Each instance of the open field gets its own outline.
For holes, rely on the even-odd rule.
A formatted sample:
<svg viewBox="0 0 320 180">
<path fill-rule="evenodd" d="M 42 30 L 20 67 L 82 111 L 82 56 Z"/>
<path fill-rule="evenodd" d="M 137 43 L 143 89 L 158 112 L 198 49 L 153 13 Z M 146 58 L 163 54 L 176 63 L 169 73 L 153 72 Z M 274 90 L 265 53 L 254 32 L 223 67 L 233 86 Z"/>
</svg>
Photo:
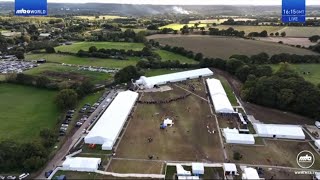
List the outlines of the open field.
<svg viewBox="0 0 320 180">
<path fill-rule="evenodd" d="M 304 77 L 304 79 L 316 85 L 320 84 L 320 64 L 290 64 L 290 66 L 289 67 L 297 72 L 300 76 Z M 274 72 L 275 72 L 280 69 L 280 65 L 278 64 L 275 65 L 270 65 L 272 68 Z M 309 75 L 308 73 L 309 71 Z"/>
<path fill-rule="evenodd" d="M 189 23 L 193 23 L 192 24 L 200 22 L 200 23 L 205 24 L 214 24 L 212 23 L 220 24 L 228 20 L 228 18 L 221 18 L 219 19 L 207 19 L 197 20 L 189 21 Z M 248 20 L 253 21 L 257 19 L 241 18 L 234 18 L 234 21 L 250 21 Z"/>
<path fill-rule="evenodd" d="M 163 165 L 163 163 L 162 162 L 144 161 L 123 160 L 121 160 L 113 159 L 107 171 L 109 172 L 122 173 L 132 173 L 151 174 L 161 174 L 161 169 Z"/>
<path fill-rule="evenodd" d="M 312 45 L 316 45 L 316 43 L 314 43 L 310 42 L 308 38 L 300 38 L 284 37 L 257 37 L 254 39 L 258 40 L 271 42 L 278 43 L 280 41 L 281 41 L 285 44 L 292 45 L 298 45 L 306 47 L 308 47 Z"/>
<path fill-rule="evenodd" d="M 167 51 L 163 50 L 158 50 L 154 52 L 158 53 L 160 55 L 163 61 L 167 60 L 176 61 L 176 60 L 180 62 L 181 63 L 195 64 L 198 63 L 198 62 L 190 58 L 177 54 Z"/>
<path fill-rule="evenodd" d="M 80 57 L 68 55 L 52 54 L 27 54 L 26 57 L 27 60 L 32 60 L 39 59 L 43 58 L 50 62 L 73 64 L 91 66 L 95 66 L 113 68 L 122 68 L 131 65 L 137 65 L 135 64 L 139 61 L 139 57 L 130 57 L 129 60 L 106 59 L 87 57 L 89 58 L 84 57 Z"/>
<path fill-rule="evenodd" d="M 121 19 L 126 18 L 128 17 L 119 16 L 115 15 L 102 15 L 100 16 L 99 17 L 99 18 L 94 17 L 96 16 L 73 16 L 76 18 L 91 20 L 109 20 L 123 18 Z"/>
<path fill-rule="evenodd" d="M 217 28 L 221 30 L 224 29 L 228 29 L 230 27 L 234 28 L 236 30 L 240 31 L 244 31 L 246 34 L 247 35 L 251 32 L 260 32 L 264 30 L 266 30 L 268 33 L 269 34 L 272 32 L 277 32 L 284 28 L 280 26 L 248 26 L 226 25 L 220 25 L 213 28 Z"/>
<path fill-rule="evenodd" d="M 134 50 L 142 50 L 144 46 L 142 43 L 136 43 L 118 42 L 76 42 L 78 43 L 74 43 L 71 45 L 64 45 L 56 47 L 55 48 L 56 51 L 69 52 L 77 53 L 81 49 L 86 51 L 92 46 L 96 46 L 98 50 L 99 49 L 103 48 L 106 49 L 115 49 Z"/>
<path fill-rule="evenodd" d="M 320 27 L 287 27 L 283 28 L 280 32 L 286 32 L 286 36 L 289 37 L 309 37 L 313 35 L 320 35 Z"/>
<path fill-rule="evenodd" d="M 31 17 L 24 17 L 14 16 L 8 17 L 0 16 L 0 20 L 10 20 L 12 22 L 27 22 L 34 23 L 49 22 L 51 20 L 53 20 L 62 19 L 60 18 L 45 16 L 33 17 L 35 16 Z"/>
<path fill-rule="evenodd" d="M 250 55 L 254 55 L 262 52 L 266 52 L 270 55 L 284 53 L 304 55 L 305 54 L 318 54 L 309 50 L 292 47 L 285 45 L 269 42 L 258 41 L 252 40 L 247 40 L 239 38 L 225 37 L 208 36 L 194 35 L 185 36 L 177 35 L 158 35 L 154 36 L 149 36 L 162 44 L 168 44 L 172 46 L 184 47 L 185 49 L 203 53 L 207 57 L 219 58 L 228 59 L 232 55 L 237 54 Z"/>
<path fill-rule="evenodd" d="M 204 172 L 205 174 L 200 178 L 205 179 L 224 179 L 223 168 L 216 168 L 206 167 L 204 168 Z M 176 167 L 174 166 L 167 166 L 166 169 L 166 176 L 165 178 L 166 180 L 177 179 L 176 174 Z M 184 169 L 192 172 L 192 167 L 190 166 L 183 166 Z"/>
<path fill-rule="evenodd" d="M 259 176 L 261 177 L 259 178 L 272 179 L 302 179 L 300 180 L 312 179 L 312 175 L 304 174 L 295 174 L 296 170 L 278 169 L 273 168 L 273 169 L 266 168 L 262 168 L 263 170 L 263 174 Z"/>
<path fill-rule="evenodd" d="M 232 106 L 237 106 L 238 104 L 235 94 L 234 94 L 232 89 L 230 85 L 227 80 L 223 77 L 221 76 L 219 76 L 216 78 L 220 80 L 222 85 L 223 85 L 223 87 L 225 90 L 228 98 Z"/>
<path fill-rule="evenodd" d="M 311 169 L 320 169 L 320 157 L 312 148 L 307 142 L 286 141 L 276 140 L 269 140 L 265 139 L 266 143 L 266 146 L 255 146 L 233 145 L 227 144 L 226 147 L 229 159 L 233 162 L 239 162 L 248 164 L 252 164 L 259 165 L 257 164 L 268 165 L 284 166 L 291 167 L 299 167 L 296 161 L 296 157 L 301 151 L 306 150 L 311 151 L 315 156 L 316 161 L 315 162 Z M 233 152 L 238 152 L 244 157 L 239 161 L 233 160 Z"/>
<path fill-rule="evenodd" d="M 55 127 L 58 122 L 57 119 L 59 115 L 59 111 L 54 103 L 54 99 L 56 95 L 56 91 L 51 91 L 38 89 L 31 87 L 18 85 L 6 84 L 0 84 L 0 111 L 2 124 L 0 127 L 0 140 L 9 139 L 22 142 L 31 141 L 39 137 L 39 133 L 42 129 L 47 128 L 51 129 Z"/>
<path fill-rule="evenodd" d="M 194 23 L 184 24 L 172 23 L 174 24 L 169 24 L 165 26 L 159 27 L 159 29 L 168 28 L 170 28 L 174 30 L 181 30 L 179 29 L 183 28 L 183 26 L 188 25 L 188 27 L 194 27 Z M 199 27 L 207 27 L 207 24 L 199 24 L 198 28 Z"/>
<path fill-rule="evenodd" d="M 151 70 L 146 70 L 145 74 L 143 74 L 147 77 L 156 76 L 166 74 L 178 72 L 182 71 L 186 71 L 188 69 L 149 69 Z"/>
<path fill-rule="evenodd" d="M 116 152 L 116 157 L 127 158 L 148 159 L 148 155 L 153 155 L 153 159 L 166 160 L 202 161 L 206 160 L 215 161 L 223 161 L 222 149 L 221 149 L 219 137 L 217 133 L 212 134 L 213 130 L 217 131 L 217 126 L 211 114 L 208 102 L 194 95 L 191 95 L 183 99 L 166 104 L 138 104 L 136 109 Z M 188 92 L 173 85 L 171 91 L 152 93 L 144 93 L 142 99 L 143 100 L 154 100 L 156 101 L 163 100 L 180 96 Z M 159 124 L 167 117 L 172 118 L 174 122 L 174 125 L 163 130 L 159 129 Z M 148 140 L 149 136 L 153 139 L 149 144 Z"/>
<path fill-rule="evenodd" d="M 100 72 L 96 72 L 90 71 L 80 70 L 76 67 L 62 66 L 61 64 L 49 63 L 44 63 L 46 64 L 42 64 L 37 67 L 24 72 L 25 74 L 36 75 L 47 75 L 47 77 L 53 80 L 58 81 L 64 81 L 77 80 L 75 81 L 89 80 L 94 83 L 97 83 L 109 80 L 112 78 L 111 74 L 104 73 Z"/>
</svg>

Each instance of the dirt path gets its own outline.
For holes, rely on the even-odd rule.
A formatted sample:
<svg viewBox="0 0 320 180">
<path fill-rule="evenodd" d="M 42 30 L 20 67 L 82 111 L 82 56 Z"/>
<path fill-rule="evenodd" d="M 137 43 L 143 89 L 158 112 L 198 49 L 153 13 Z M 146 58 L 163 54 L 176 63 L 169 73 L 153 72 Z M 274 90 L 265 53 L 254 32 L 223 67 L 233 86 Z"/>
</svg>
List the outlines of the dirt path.
<svg viewBox="0 0 320 180">
<path fill-rule="evenodd" d="M 240 97 L 240 95 L 242 84 L 241 82 L 227 72 L 216 69 L 213 69 L 215 73 L 222 76 L 227 79 L 227 80 L 231 86 L 236 95 L 248 114 L 253 115 L 256 119 L 261 121 L 265 123 L 284 124 L 298 124 L 302 125 L 307 124 L 312 125 L 314 124 L 314 120 L 299 115 L 270 108 L 265 107 L 250 103 L 242 101 Z"/>
</svg>

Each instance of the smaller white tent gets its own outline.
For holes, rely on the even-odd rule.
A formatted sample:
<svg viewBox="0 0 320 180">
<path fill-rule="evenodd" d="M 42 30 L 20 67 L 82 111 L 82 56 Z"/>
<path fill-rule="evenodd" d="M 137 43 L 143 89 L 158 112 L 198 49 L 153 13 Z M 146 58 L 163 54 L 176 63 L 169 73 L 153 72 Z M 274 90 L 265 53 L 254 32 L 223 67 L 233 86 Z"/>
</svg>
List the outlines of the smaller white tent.
<svg viewBox="0 0 320 180">
<path fill-rule="evenodd" d="M 192 173 L 195 175 L 203 175 L 204 173 L 204 164 L 202 163 L 192 163 Z"/>
<path fill-rule="evenodd" d="M 305 139 L 305 135 L 301 127 L 297 125 L 291 125 L 271 124 L 266 124 L 254 123 L 253 126 L 258 136 L 263 137 L 275 138 L 294 139 Z"/>
<path fill-rule="evenodd" d="M 255 140 L 252 134 L 244 134 L 228 133 L 224 133 L 224 136 L 226 140 L 226 143 L 233 144 L 255 144 Z"/>
<path fill-rule="evenodd" d="M 242 179 L 247 180 L 256 180 L 260 179 L 260 178 L 256 169 L 252 168 L 244 168 L 242 175 Z"/>
<path fill-rule="evenodd" d="M 320 148 L 320 140 L 315 140 L 315 145 L 319 150 Z"/>
<path fill-rule="evenodd" d="M 235 128 L 232 129 L 228 128 L 224 128 L 223 130 L 223 134 L 228 133 L 230 133 L 239 134 L 239 130 Z"/>
<path fill-rule="evenodd" d="M 98 168 L 101 162 L 101 158 L 95 158 L 77 157 L 67 157 L 65 161 L 63 162 L 62 167 L 64 170 L 77 171 L 90 172 L 94 172 L 99 169 Z"/>
<path fill-rule="evenodd" d="M 174 124 L 172 120 L 168 118 L 163 121 L 163 125 L 168 126 L 172 126 Z"/>
<path fill-rule="evenodd" d="M 182 166 L 183 165 L 177 164 L 176 166 L 177 176 L 191 176 L 191 172 L 190 171 L 186 171 Z"/>
<path fill-rule="evenodd" d="M 235 164 L 231 163 L 223 163 L 223 167 L 225 174 L 229 174 L 236 175 L 237 173 L 237 169 Z"/>
</svg>

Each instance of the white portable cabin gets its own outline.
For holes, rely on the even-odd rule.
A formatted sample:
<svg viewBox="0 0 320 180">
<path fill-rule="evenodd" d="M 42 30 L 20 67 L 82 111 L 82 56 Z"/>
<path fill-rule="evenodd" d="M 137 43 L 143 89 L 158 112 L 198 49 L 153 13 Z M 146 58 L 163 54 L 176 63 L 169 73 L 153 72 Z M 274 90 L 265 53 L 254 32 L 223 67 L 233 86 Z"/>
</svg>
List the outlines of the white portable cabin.
<svg viewBox="0 0 320 180">
<path fill-rule="evenodd" d="M 84 139 L 86 144 L 98 144 L 102 145 L 102 150 L 111 150 L 120 133 L 123 126 L 135 103 L 137 99 L 139 94 L 135 92 L 129 91 L 125 91 L 119 93 L 103 114 L 95 125 L 89 133 Z"/>
<path fill-rule="evenodd" d="M 315 145 L 319 150 L 320 148 L 320 140 L 315 140 Z"/>
<path fill-rule="evenodd" d="M 98 169 L 101 162 L 101 158 L 95 158 L 77 157 L 67 157 L 65 161 L 63 162 L 62 167 L 64 170 L 77 171 L 90 172 L 94 172 Z"/>
<path fill-rule="evenodd" d="M 231 163 L 223 163 L 224 174 L 225 173 L 227 175 L 236 175 L 237 173 L 237 169 L 235 164 Z"/>
<path fill-rule="evenodd" d="M 253 126 L 255 130 L 259 137 L 274 138 L 293 139 L 305 139 L 305 135 L 301 127 L 297 125 L 290 125 L 270 124 L 264 124 L 254 123 Z"/>
<path fill-rule="evenodd" d="M 173 73 L 162 75 L 150 77 L 141 76 L 139 80 L 135 81 L 136 84 L 142 86 L 146 89 L 149 89 L 154 88 L 155 85 L 162 85 L 166 84 L 170 82 L 177 82 L 184 81 L 190 79 L 195 79 L 195 78 L 211 76 L 213 75 L 213 73 L 210 69 L 206 68 L 201 68 L 203 69 L 199 69 L 186 71 L 181 72 Z"/>
<path fill-rule="evenodd" d="M 204 164 L 202 163 L 192 163 L 192 173 L 195 175 L 203 175 L 204 173 Z"/>
<path fill-rule="evenodd" d="M 260 178 L 256 169 L 250 167 L 248 168 L 244 168 L 242 175 L 242 179 L 245 180 L 259 180 Z"/>
<path fill-rule="evenodd" d="M 177 176 L 191 176 L 191 172 L 190 171 L 186 171 L 183 167 L 182 165 L 178 164 L 176 166 Z"/>
</svg>

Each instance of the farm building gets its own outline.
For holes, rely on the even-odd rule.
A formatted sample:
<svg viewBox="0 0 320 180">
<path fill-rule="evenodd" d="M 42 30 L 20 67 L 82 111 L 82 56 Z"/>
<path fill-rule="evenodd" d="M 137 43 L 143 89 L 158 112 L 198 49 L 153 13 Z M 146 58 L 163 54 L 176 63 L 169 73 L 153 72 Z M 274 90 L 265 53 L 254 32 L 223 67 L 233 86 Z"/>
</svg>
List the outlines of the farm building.
<svg viewBox="0 0 320 180">
<path fill-rule="evenodd" d="M 256 180 L 260 179 L 260 178 L 256 169 L 252 168 L 244 168 L 242 175 L 242 179 L 245 180 Z"/>
<path fill-rule="evenodd" d="M 220 81 L 221 80 L 213 79 L 207 79 L 207 85 L 209 90 L 210 96 L 214 106 L 216 114 L 217 113 L 234 113 L 234 110 L 231 104 L 223 87 Z"/>
<path fill-rule="evenodd" d="M 204 175 L 204 164 L 202 163 L 192 163 L 192 173 L 195 175 Z"/>
<path fill-rule="evenodd" d="M 181 72 L 174 73 L 156 76 L 150 77 L 141 76 L 140 79 L 135 82 L 137 85 L 141 87 L 141 86 L 145 89 L 155 88 L 153 87 L 156 85 L 161 85 L 166 84 L 170 82 L 177 82 L 184 81 L 190 79 L 195 79 L 195 78 L 211 76 L 213 75 L 213 73 L 210 69 L 206 68 L 202 68 L 202 69 L 193 70 Z"/>
<path fill-rule="evenodd" d="M 223 163 L 223 167 L 225 175 L 236 175 L 237 173 L 237 168 L 235 164 L 231 163 Z"/>
<path fill-rule="evenodd" d="M 305 139 L 305 135 L 301 127 L 296 125 L 288 125 L 270 124 L 262 124 L 255 123 L 253 126 L 258 136 L 263 137 L 275 138 L 294 139 Z"/>
<path fill-rule="evenodd" d="M 84 139 L 86 144 L 102 144 L 102 150 L 111 150 L 117 138 L 120 133 L 123 126 L 135 103 L 138 97 L 138 93 L 130 91 L 126 91 L 124 92 L 120 92 L 113 101 L 89 133 Z"/>
<path fill-rule="evenodd" d="M 62 167 L 64 170 L 77 171 L 90 172 L 94 172 L 99 169 L 98 168 L 101 162 L 101 158 L 94 158 L 76 157 L 67 157 L 65 161 L 63 162 Z"/>
<path fill-rule="evenodd" d="M 315 145 L 319 150 L 320 148 L 320 140 L 315 140 Z"/>
</svg>

